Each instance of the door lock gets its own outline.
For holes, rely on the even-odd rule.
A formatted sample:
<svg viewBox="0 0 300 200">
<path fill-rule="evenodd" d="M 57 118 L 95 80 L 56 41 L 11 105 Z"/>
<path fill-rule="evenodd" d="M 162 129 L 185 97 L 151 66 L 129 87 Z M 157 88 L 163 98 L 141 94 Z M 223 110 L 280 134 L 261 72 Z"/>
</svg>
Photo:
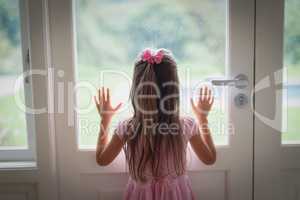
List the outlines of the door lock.
<svg viewBox="0 0 300 200">
<path fill-rule="evenodd" d="M 242 93 L 239 93 L 235 96 L 234 101 L 236 106 L 238 107 L 242 107 L 248 104 L 248 99 L 247 95 Z"/>
</svg>

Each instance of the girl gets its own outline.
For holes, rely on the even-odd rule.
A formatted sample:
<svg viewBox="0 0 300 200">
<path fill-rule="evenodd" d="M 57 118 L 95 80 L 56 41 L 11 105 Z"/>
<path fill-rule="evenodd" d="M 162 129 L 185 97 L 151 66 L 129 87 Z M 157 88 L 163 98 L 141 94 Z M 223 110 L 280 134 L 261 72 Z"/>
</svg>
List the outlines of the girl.
<svg viewBox="0 0 300 200">
<path fill-rule="evenodd" d="M 156 50 L 149 49 L 145 49 L 138 57 L 134 67 L 133 81 L 130 95 L 134 112 L 133 116 L 127 120 L 120 122 L 118 126 L 115 130 L 112 139 L 108 142 L 108 130 L 112 117 L 121 106 L 121 103 L 114 107 L 111 105 L 109 89 L 99 89 L 98 93 L 98 97 L 95 97 L 95 103 L 101 118 L 101 124 L 98 142 L 96 152 L 96 160 L 99 165 L 104 166 L 110 164 L 120 152 L 122 148 L 124 148 L 130 176 L 124 199 L 127 200 L 190 200 L 194 199 L 190 181 L 186 174 L 186 148 L 189 141 L 194 151 L 200 160 L 209 165 L 213 164 L 216 160 L 216 152 L 214 144 L 210 134 L 207 117 L 208 113 L 211 109 L 214 100 L 211 89 L 207 87 L 201 87 L 200 92 L 200 96 L 195 105 L 191 98 L 191 104 L 197 120 L 197 123 L 192 117 L 179 117 L 179 82 L 177 72 L 177 65 L 170 51 L 163 49 Z"/>
</svg>

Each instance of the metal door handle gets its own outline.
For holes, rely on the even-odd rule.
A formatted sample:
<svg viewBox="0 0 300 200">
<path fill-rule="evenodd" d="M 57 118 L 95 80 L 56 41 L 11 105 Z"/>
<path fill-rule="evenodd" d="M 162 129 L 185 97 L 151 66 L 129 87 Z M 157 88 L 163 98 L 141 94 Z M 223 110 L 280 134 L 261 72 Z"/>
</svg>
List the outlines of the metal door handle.
<svg viewBox="0 0 300 200">
<path fill-rule="evenodd" d="M 241 74 L 237 75 L 234 79 L 219 79 L 211 80 L 212 85 L 219 86 L 233 86 L 240 89 L 246 88 L 248 85 L 248 80 L 247 76 L 243 74 Z"/>
</svg>

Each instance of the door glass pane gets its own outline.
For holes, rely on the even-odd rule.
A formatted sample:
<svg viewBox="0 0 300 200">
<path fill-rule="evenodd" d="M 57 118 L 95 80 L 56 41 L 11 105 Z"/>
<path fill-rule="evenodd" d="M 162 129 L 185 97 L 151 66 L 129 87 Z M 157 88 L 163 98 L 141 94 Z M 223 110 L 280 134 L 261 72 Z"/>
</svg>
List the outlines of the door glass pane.
<svg viewBox="0 0 300 200">
<path fill-rule="evenodd" d="M 284 114 L 287 115 L 283 117 L 284 121 L 284 125 L 285 129 L 282 135 L 282 143 L 287 144 L 295 143 L 300 144 L 300 125 L 299 121 L 300 115 L 300 28 L 299 24 L 300 14 L 300 0 L 285 0 L 285 16 L 284 39 L 284 66 L 286 67 L 287 71 L 284 82 L 285 83 L 286 93 L 287 94 L 284 99 Z"/>
<path fill-rule="evenodd" d="M 79 143 L 80 147 L 95 145 L 98 132 L 99 117 L 93 106 L 88 109 L 92 101 L 93 90 L 101 85 L 111 88 L 113 101 L 122 101 L 126 106 L 114 119 L 114 123 L 130 116 L 131 111 L 128 99 L 134 60 L 138 52 L 146 47 L 163 48 L 170 49 L 177 59 L 181 84 L 181 115 L 192 115 L 190 107 L 189 98 L 193 93 L 196 86 L 208 77 L 224 77 L 225 73 L 226 25 L 226 0 L 215 1 L 207 0 L 200 1 L 194 0 L 183 1 L 175 0 L 170 1 L 148 0 L 139 1 L 131 0 L 76 0 L 75 4 L 77 56 L 77 83 L 84 81 L 91 83 L 92 87 L 78 87 L 78 107 L 86 110 L 78 115 L 79 133 Z M 224 90 L 220 89 L 214 91 L 217 97 L 214 109 L 210 115 L 210 119 L 216 144 L 227 144 L 228 140 L 225 121 L 225 103 Z M 111 70 L 103 74 L 103 70 Z"/>
<path fill-rule="evenodd" d="M 19 0 L 0 0 L 0 83 L 1 87 L 0 94 L 0 149 L 13 148 L 25 148 L 27 144 L 26 126 L 25 115 L 16 105 L 14 95 L 16 93 L 24 98 L 23 88 L 19 88 L 16 92 L 14 88 L 16 79 L 22 74 L 23 67 L 22 62 L 21 36 L 20 23 Z"/>
</svg>

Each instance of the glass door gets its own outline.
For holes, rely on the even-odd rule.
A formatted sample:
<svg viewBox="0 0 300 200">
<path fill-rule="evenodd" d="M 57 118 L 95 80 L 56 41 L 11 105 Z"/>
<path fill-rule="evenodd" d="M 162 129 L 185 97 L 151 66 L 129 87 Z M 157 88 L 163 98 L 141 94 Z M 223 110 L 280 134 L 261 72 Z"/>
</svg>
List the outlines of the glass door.
<svg viewBox="0 0 300 200">
<path fill-rule="evenodd" d="M 6 162 L 9 161 L 33 161 L 35 156 L 34 152 L 35 146 L 34 135 L 33 113 L 28 112 L 28 108 L 32 108 L 31 76 L 25 73 L 29 73 L 30 65 L 30 58 L 29 37 L 27 1 L 12 0 L 10 1 L 0 1 L 0 75 L 0 83 L 1 87 L 0 94 L 0 161 Z"/>
<path fill-rule="evenodd" d="M 76 68 L 75 77 L 77 83 L 86 85 L 88 87 L 78 87 L 77 94 L 78 109 L 82 112 L 78 112 L 78 144 L 81 149 L 89 148 L 94 149 L 97 138 L 97 131 L 91 131 L 89 126 L 98 122 L 98 115 L 91 101 L 99 85 L 109 86 L 112 91 L 113 99 L 127 103 L 115 119 L 115 123 L 130 116 L 131 110 L 128 94 L 132 80 L 133 64 L 138 53 L 145 47 L 161 47 L 171 49 L 178 63 L 181 86 L 181 114 L 186 115 L 192 115 L 189 102 L 197 86 L 206 81 L 208 77 L 225 78 L 226 66 L 227 8 L 227 2 L 223 0 L 213 3 L 204 3 L 199 7 L 195 1 L 165 3 L 154 1 L 126 1 L 121 3 L 117 1 L 101 1 L 93 0 L 87 3 L 83 0 L 74 0 L 74 6 L 76 47 L 75 45 L 76 58 L 75 62 Z M 223 88 L 216 88 L 217 101 L 211 116 L 211 121 L 218 126 L 214 126 L 214 137 L 218 145 L 228 145 L 228 139 L 225 135 L 225 101 Z M 120 21 L 118 13 L 123 13 Z M 157 11 L 155 15 L 151 14 L 153 10 Z M 103 12 L 97 12 L 100 8 Z M 207 9 L 213 11 L 208 13 Z M 160 20 L 165 18 L 169 20 Z"/>
<path fill-rule="evenodd" d="M 214 139 L 217 145 L 218 159 L 214 166 L 206 166 L 197 160 L 193 152 L 188 150 L 189 158 L 188 166 L 196 196 L 206 199 L 222 199 L 243 200 L 252 199 L 253 118 L 251 110 L 251 94 L 253 79 L 254 11 L 254 1 L 244 0 L 190 1 L 143 1 L 69 0 L 65 1 L 53 0 L 50 5 L 50 21 L 59 23 L 51 23 L 52 61 L 55 72 L 54 83 L 55 105 L 56 111 L 55 115 L 57 138 L 57 145 L 61 194 L 62 199 L 120 199 L 128 177 L 123 153 L 108 167 L 98 167 L 95 160 L 95 147 L 99 124 L 99 120 L 92 99 L 98 86 L 111 87 L 112 101 L 124 101 L 123 107 L 115 119 L 112 129 L 119 120 L 130 117 L 131 111 L 130 103 L 128 99 L 134 60 L 137 53 L 146 47 L 168 48 L 173 52 L 178 62 L 181 87 L 181 115 L 192 115 L 188 99 L 194 96 L 202 82 L 213 84 L 216 100 L 210 119 Z"/>
</svg>

